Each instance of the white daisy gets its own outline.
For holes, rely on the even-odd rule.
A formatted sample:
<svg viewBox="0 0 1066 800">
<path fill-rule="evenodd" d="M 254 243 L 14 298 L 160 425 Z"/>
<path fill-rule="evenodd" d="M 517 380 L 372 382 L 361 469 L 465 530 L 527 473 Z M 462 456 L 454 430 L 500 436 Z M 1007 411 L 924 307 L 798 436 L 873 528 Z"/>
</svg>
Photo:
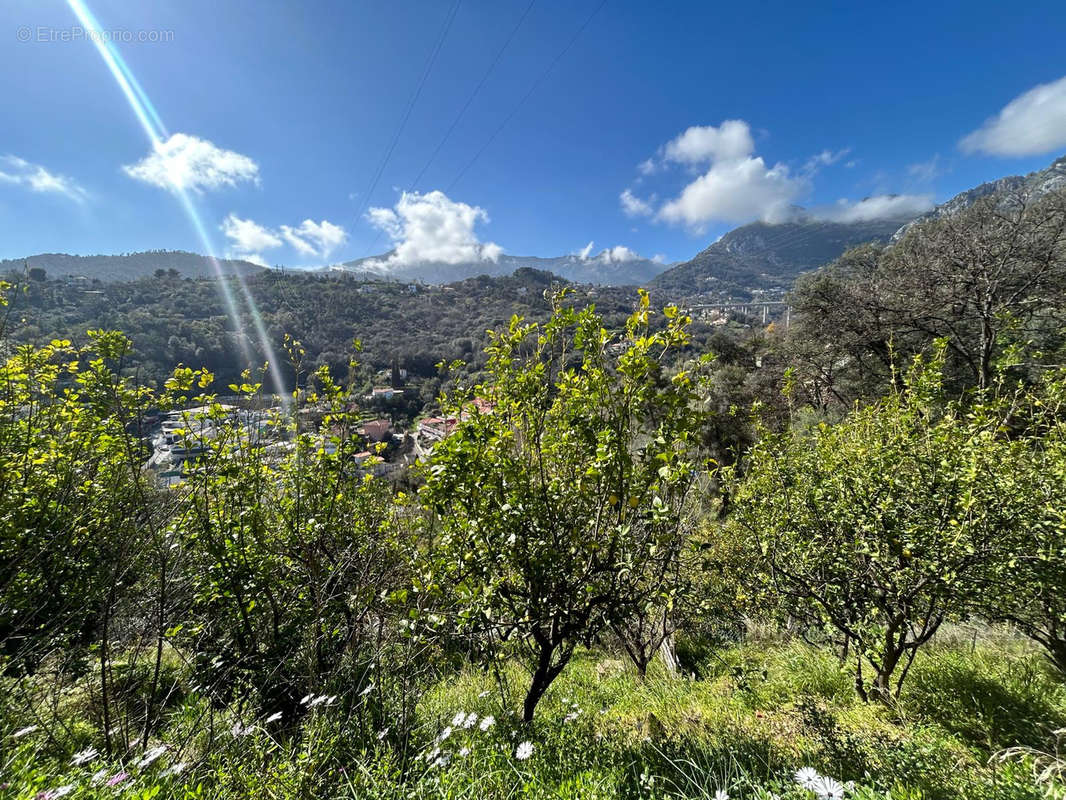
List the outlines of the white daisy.
<svg viewBox="0 0 1066 800">
<path fill-rule="evenodd" d="M 718 789 L 715 793 L 714 800 L 729 800 L 729 796 L 726 790 Z"/>
<path fill-rule="evenodd" d="M 91 747 L 75 753 L 71 761 L 71 766 L 80 766 L 94 760 L 99 754 L 95 747 Z"/>
<path fill-rule="evenodd" d="M 265 719 L 265 723 L 270 723 L 281 719 L 283 715 L 282 712 L 279 711 L 272 714 Z"/>
<path fill-rule="evenodd" d="M 150 765 L 166 752 L 167 748 L 164 744 L 159 746 L 154 747 L 145 752 L 143 756 L 136 764 L 137 767 L 142 769 Z"/>
<path fill-rule="evenodd" d="M 465 729 L 469 729 L 473 727 L 478 721 L 478 717 L 476 713 L 472 712 L 465 716 L 465 718 L 462 723 L 462 727 Z"/>
<path fill-rule="evenodd" d="M 455 728 L 459 727 L 463 725 L 466 718 L 466 712 L 460 711 L 456 713 L 451 722 L 451 726 Z"/>
<path fill-rule="evenodd" d="M 822 777 L 813 767 L 806 766 L 796 771 L 794 775 L 795 782 L 799 784 L 802 788 L 813 791 L 815 786 Z"/>
<path fill-rule="evenodd" d="M 845 793 L 844 786 L 833 778 L 822 776 L 816 784 L 813 790 L 822 800 L 843 800 Z"/>
<path fill-rule="evenodd" d="M 449 738 L 452 734 L 453 730 L 452 726 L 446 726 L 441 732 L 437 740 L 438 742 L 442 742 Z"/>
<path fill-rule="evenodd" d="M 187 762 L 176 762 L 162 772 L 162 775 L 167 776 L 175 776 L 181 774 L 187 767 Z"/>
<path fill-rule="evenodd" d="M 20 738 L 33 732 L 38 729 L 38 725 L 31 725 L 14 732 L 12 735 L 12 738 Z"/>
<path fill-rule="evenodd" d="M 483 732 L 487 731 L 494 726 L 495 722 L 494 716 L 490 715 L 483 718 L 478 728 Z"/>
<path fill-rule="evenodd" d="M 525 741 L 519 744 L 515 752 L 515 758 L 520 761 L 524 761 L 530 758 L 533 753 L 534 747 L 532 743 L 528 741 Z"/>
</svg>

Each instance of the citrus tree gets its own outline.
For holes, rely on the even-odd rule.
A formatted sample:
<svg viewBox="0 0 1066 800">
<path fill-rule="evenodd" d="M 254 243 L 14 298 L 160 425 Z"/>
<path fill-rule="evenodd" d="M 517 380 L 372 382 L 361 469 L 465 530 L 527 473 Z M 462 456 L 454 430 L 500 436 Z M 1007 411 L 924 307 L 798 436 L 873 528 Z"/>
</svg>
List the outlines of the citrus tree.
<svg viewBox="0 0 1066 800">
<path fill-rule="evenodd" d="M 897 695 L 918 649 L 929 640 L 947 618 L 969 614 L 994 565 L 1009 556 L 1010 536 L 1025 514 L 1010 500 L 1023 485 L 1025 477 L 1005 468 L 1025 445 L 1003 436 L 1002 419 L 982 408 L 970 411 L 942 400 L 938 359 L 928 366 L 917 360 L 902 390 L 869 407 L 856 409 L 837 425 L 821 424 L 808 438 L 792 432 L 766 436 L 751 450 L 746 476 L 735 483 L 733 521 L 752 537 L 766 587 L 779 595 L 790 616 L 811 627 L 831 630 L 855 664 L 855 687 L 861 697 L 887 700 Z"/>
<path fill-rule="evenodd" d="M 669 607 L 679 587 L 677 577 L 691 487 L 700 471 L 693 446 L 699 426 L 698 381 L 694 370 L 665 368 L 686 347 L 688 318 L 671 306 L 659 317 L 650 311 L 648 294 L 641 292 L 640 303 L 620 335 L 610 333 L 591 307 L 580 312 L 564 305 L 564 295 L 554 297 L 554 315 L 543 325 L 527 324 L 515 316 L 506 330 L 490 334 L 488 381 L 472 390 L 484 402 L 472 407 L 469 395 L 454 399 L 453 412 L 463 418 L 454 434 L 435 447 L 420 498 L 436 520 L 436 535 L 417 589 L 455 600 L 449 608 L 458 627 L 492 644 L 509 643 L 528 665 L 531 676 L 523 707 L 524 720 L 531 721 L 539 700 L 570 659 L 579 644 L 592 642 L 609 626 Z"/>
</svg>

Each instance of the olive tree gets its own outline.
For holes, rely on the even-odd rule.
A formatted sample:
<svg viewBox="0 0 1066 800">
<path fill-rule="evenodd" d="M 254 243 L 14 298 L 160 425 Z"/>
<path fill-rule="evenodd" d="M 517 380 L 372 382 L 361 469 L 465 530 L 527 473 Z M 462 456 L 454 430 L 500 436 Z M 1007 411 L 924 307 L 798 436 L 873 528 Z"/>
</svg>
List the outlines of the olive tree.
<svg viewBox="0 0 1066 800">
<path fill-rule="evenodd" d="M 1022 478 L 1005 467 L 1021 444 L 1005 439 L 996 416 L 970 412 L 941 398 L 938 358 L 930 367 L 917 360 L 902 389 L 870 407 L 856 409 L 837 425 L 821 424 L 809 437 L 790 432 L 765 436 L 751 451 L 745 477 L 735 483 L 733 520 L 757 542 L 762 578 L 798 622 L 831 631 L 855 665 L 855 687 L 861 698 L 887 700 L 897 696 L 917 651 L 949 617 L 965 615 L 973 608 L 976 592 L 987 581 L 990 567 L 1004 557 L 1021 512 L 1009 502 Z"/>
<path fill-rule="evenodd" d="M 485 412 L 465 403 L 471 395 L 453 399 L 453 412 L 463 418 L 455 433 L 434 448 L 421 498 L 437 522 L 431 560 L 416 588 L 454 599 L 454 623 L 486 642 L 512 644 L 531 672 L 522 714 L 530 722 L 540 699 L 571 658 L 577 645 L 594 642 L 606 629 L 670 607 L 679 586 L 677 578 L 691 488 L 700 470 L 694 447 L 700 422 L 697 369 L 665 367 L 686 345 L 689 319 L 672 306 L 655 316 L 643 291 L 638 308 L 629 318 L 621 335 L 609 333 L 591 307 L 580 312 L 565 306 L 562 294 L 554 298 L 554 315 L 541 326 L 513 318 L 506 330 L 490 334 L 488 381 L 473 390 Z"/>
</svg>

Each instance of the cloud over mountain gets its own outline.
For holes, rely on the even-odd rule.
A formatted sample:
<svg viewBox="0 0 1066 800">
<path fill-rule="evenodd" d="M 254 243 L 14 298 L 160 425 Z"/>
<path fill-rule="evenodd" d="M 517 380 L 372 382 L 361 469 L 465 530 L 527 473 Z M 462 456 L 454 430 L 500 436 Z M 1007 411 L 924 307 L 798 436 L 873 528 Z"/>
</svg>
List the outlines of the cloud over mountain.
<svg viewBox="0 0 1066 800">
<path fill-rule="evenodd" d="M 388 257 L 368 266 L 387 269 L 393 267 L 424 263 L 457 264 L 475 262 L 496 262 L 503 250 L 497 243 L 480 241 L 475 231 L 477 224 L 490 221 L 487 212 L 480 207 L 452 200 L 440 190 L 424 193 L 404 192 L 393 208 L 372 207 L 366 215 L 371 224 L 383 231 L 392 241 L 394 249 Z"/>
</svg>

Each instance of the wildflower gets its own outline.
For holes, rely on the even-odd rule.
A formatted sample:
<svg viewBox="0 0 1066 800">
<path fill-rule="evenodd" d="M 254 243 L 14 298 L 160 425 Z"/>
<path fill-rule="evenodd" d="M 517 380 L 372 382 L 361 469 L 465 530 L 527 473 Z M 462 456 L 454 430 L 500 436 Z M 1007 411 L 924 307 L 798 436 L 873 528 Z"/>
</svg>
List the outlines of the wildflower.
<svg viewBox="0 0 1066 800">
<path fill-rule="evenodd" d="M 815 787 L 822 777 L 814 768 L 807 766 L 797 770 L 794 776 L 795 782 L 799 784 L 802 788 L 813 791 Z"/>
<path fill-rule="evenodd" d="M 389 728 L 385 728 L 378 732 L 377 737 L 378 741 L 383 741 L 389 732 Z"/>
<path fill-rule="evenodd" d="M 480 723 L 479 728 L 483 733 L 487 731 L 494 726 L 495 722 L 494 716 L 490 715 L 483 718 Z"/>
<path fill-rule="evenodd" d="M 77 788 L 77 784 L 66 784 L 51 791 L 49 795 L 50 800 L 57 798 L 63 797 L 73 792 Z"/>
<path fill-rule="evenodd" d="M 451 758 L 450 754 L 443 753 L 434 761 L 434 766 L 441 768 L 447 767 L 450 762 Z"/>
<path fill-rule="evenodd" d="M 231 734 L 235 737 L 242 737 L 250 734 L 255 730 L 254 725 L 243 726 L 239 721 L 235 723 L 231 729 Z"/>
<path fill-rule="evenodd" d="M 534 747 L 532 743 L 528 741 L 524 741 L 518 745 L 515 754 L 515 758 L 520 761 L 524 761 L 530 758 L 533 753 Z"/>
<path fill-rule="evenodd" d="M 75 753 L 71 761 L 71 766 L 80 766 L 94 760 L 99 754 L 95 747 L 90 747 L 76 753 Z"/>
<path fill-rule="evenodd" d="M 108 780 L 106 783 L 107 786 L 112 787 L 117 785 L 125 781 L 130 776 L 124 771 L 118 773 Z"/>
<path fill-rule="evenodd" d="M 458 755 L 465 758 L 469 755 L 471 751 L 469 747 L 465 746 L 459 750 Z"/>
<path fill-rule="evenodd" d="M 473 727 L 478 721 L 478 717 L 476 713 L 470 712 L 466 717 L 461 726 L 465 729 L 469 729 Z"/>
<path fill-rule="evenodd" d="M 313 696 L 312 694 L 307 694 L 300 700 L 300 704 L 305 705 L 310 702 Z"/>
<path fill-rule="evenodd" d="M 187 767 L 187 762 L 176 762 L 162 772 L 162 776 L 173 776 L 180 775 Z"/>
<path fill-rule="evenodd" d="M 373 683 L 371 681 L 359 694 L 360 697 L 364 697 L 370 694 L 374 687 Z"/>
<path fill-rule="evenodd" d="M 822 776 L 817 782 L 813 790 L 822 800 L 843 800 L 845 793 L 844 786 L 834 779 L 829 777 Z"/>
<path fill-rule="evenodd" d="M 452 727 L 458 727 L 462 726 L 465 721 L 466 717 L 466 713 L 463 711 L 459 711 L 453 718 L 451 724 Z"/>
<path fill-rule="evenodd" d="M 136 766 L 142 769 L 150 765 L 162 755 L 166 752 L 167 748 L 165 745 L 160 745 L 145 752 L 144 756 L 137 762 Z"/>
<path fill-rule="evenodd" d="M 307 707 L 312 708 L 324 703 L 328 704 L 330 701 L 330 697 L 323 694 L 318 696 L 311 700 Z"/>
<path fill-rule="evenodd" d="M 38 725 L 31 725 L 14 732 L 12 735 L 12 738 L 20 738 L 33 732 L 38 729 Z"/>
<path fill-rule="evenodd" d="M 282 718 L 283 714 L 279 711 L 272 714 L 265 719 L 265 723 L 269 724 Z"/>
<path fill-rule="evenodd" d="M 449 738 L 452 734 L 453 730 L 452 726 L 446 726 L 441 732 L 437 740 L 438 742 L 442 742 Z"/>
<path fill-rule="evenodd" d="M 91 776 L 90 780 L 93 785 L 97 785 L 103 781 L 107 774 L 107 768 L 101 768 Z"/>
<path fill-rule="evenodd" d="M 715 793 L 714 800 L 729 800 L 729 796 L 726 790 L 718 789 Z"/>
<path fill-rule="evenodd" d="M 564 724 L 567 724 L 576 720 L 579 715 L 579 711 L 576 711 L 569 713 L 565 716 L 563 720 Z"/>
<path fill-rule="evenodd" d="M 490 692 L 489 690 L 486 690 L 479 693 L 478 697 L 479 699 L 483 699 L 488 696 L 489 696 Z"/>
</svg>

